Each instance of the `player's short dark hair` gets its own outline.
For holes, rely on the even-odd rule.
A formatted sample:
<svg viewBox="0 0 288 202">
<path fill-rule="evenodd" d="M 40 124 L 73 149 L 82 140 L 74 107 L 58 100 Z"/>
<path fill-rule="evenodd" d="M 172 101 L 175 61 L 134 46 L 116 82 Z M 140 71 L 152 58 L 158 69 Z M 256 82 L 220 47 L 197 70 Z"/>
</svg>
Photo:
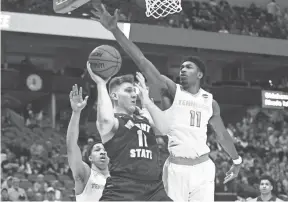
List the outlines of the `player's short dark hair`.
<svg viewBox="0 0 288 202">
<path fill-rule="evenodd" d="M 99 144 L 103 144 L 101 140 L 98 139 L 97 138 L 93 144 L 88 146 L 87 151 L 84 157 L 84 162 L 85 162 L 90 166 L 91 166 L 91 162 L 89 160 L 89 156 L 91 155 L 93 147 L 95 146 L 93 145 Z"/>
<path fill-rule="evenodd" d="M 134 84 L 134 76 L 131 74 L 126 74 L 128 75 L 124 75 L 112 78 L 110 82 L 109 83 L 109 92 L 110 92 L 116 87 L 122 84 L 123 83 L 129 83 Z"/>
<path fill-rule="evenodd" d="M 259 184 L 260 184 L 262 180 L 268 180 L 272 186 L 274 186 L 274 182 L 272 178 L 270 176 L 266 175 L 262 175 L 260 179 Z"/>
<path fill-rule="evenodd" d="M 194 56 L 191 56 L 187 57 L 182 60 L 182 65 L 185 62 L 189 61 L 193 63 L 198 67 L 201 72 L 202 72 L 203 76 L 204 77 L 206 69 L 206 66 L 203 60 L 202 60 L 198 57 Z"/>
</svg>

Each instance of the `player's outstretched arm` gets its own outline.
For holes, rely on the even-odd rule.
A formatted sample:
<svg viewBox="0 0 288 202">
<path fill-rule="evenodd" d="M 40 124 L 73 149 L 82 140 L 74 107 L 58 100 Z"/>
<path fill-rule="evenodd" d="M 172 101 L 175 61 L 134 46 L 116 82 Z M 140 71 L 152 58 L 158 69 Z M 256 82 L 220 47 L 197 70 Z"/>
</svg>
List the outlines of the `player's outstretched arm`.
<svg viewBox="0 0 288 202">
<path fill-rule="evenodd" d="M 158 132 L 158 134 L 165 135 L 167 135 L 168 131 L 167 128 L 167 119 L 164 112 L 156 106 L 149 96 L 149 92 L 147 88 L 145 83 L 145 79 L 141 73 L 137 72 L 136 75 L 136 77 L 139 82 L 139 84 L 135 84 L 139 90 L 139 95 L 143 108 L 148 110 L 149 114 L 149 117 L 151 114 L 152 119 L 153 120 L 149 121 L 152 126 L 156 128 L 156 132 Z"/>
<path fill-rule="evenodd" d="M 220 114 L 220 108 L 218 103 L 214 100 L 213 101 L 212 105 L 213 109 L 213 114 L 209 122 L 216 134 L 218 142 L 233 160 L 234 164 L 230 170 L 226 175 L 227 175 L 224 181 L 224 183 L 225 183 L 233 179 L 238 175 L 242 161 L 241 157 L 239 156 L 237 151 L 234 145 L 233 139 L 232 138 L 226 129 Z"/>
<path fill-rule="evenodd" d="M 81 150 L 80 149 L 77 142 L 78 142 L 79 132 L 79 126 L 80 116 L 82 109 L 86 106 L 88 97 L 86 97 L 83 101 L 82 94 L 82 88 L 78 89 L 77 85 L 74 85 L 71 92 L 70 93 L 70 102 L 72 110 L 73 110 L 71 118 L 68 127 L 66 139 L 67 149 L 68 158 L 68 162 L 73 174 L 74 179 L 76 183 L 86 184 L 90 174 L 90 169 L 88 165 L 84 162 L 82 160 Z"/>
<path fill-rule="evenodd" d="M 104 80 L 100 77 L 92 72 L 91 68 L 89 63 L 87 61 L 87 68 L 88 72 L 92 79 L 97 85 L 98 96 L 97 105 L 97 115 L 96 126 L 100 134 L 103 143 L 105 143 L 111 139 L 114 135 L 114 130 L 115 132 L 118 128 L 119 124 L 118 119 L 114 117 L 114 112 L 113 105 L 106 87 L 106 83 L 110 79 Z"/>
<path fill-rule="evenodd" d="M 111 16 L 107 11 L 104 5 L 99 6 L 99 4 L 93 6 L 98 12 L 92 10 L 93 15 L 97 18 L 96 20 L 100 22 L 106 29 L 112 32 L 117 41 L 124 50 L 133 60 L 150 83 L 156 84 L 161 91 L 166 93 L 167 92 L 174 98 L 176 91 L 176 84 L 172 80 L 165 76 L 161 75 L 157 68 L 154 66 L 152 62 L 148 60 L 137 46 L 131 41 L 127 38 L 117 25 L 119 14 L 118 9 L 115 10 L 114 16 Z"/>
</svg>

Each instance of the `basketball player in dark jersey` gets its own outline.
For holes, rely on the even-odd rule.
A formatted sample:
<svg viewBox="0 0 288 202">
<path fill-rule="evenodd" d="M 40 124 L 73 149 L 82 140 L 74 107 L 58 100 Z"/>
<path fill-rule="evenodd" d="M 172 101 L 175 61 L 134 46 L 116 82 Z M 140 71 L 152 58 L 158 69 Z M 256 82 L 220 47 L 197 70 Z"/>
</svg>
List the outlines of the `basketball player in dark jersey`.
<svg viewBox="0 0 288 202">
<path fill-rule="evenodd" d="M 172 201 L 166 194 L 162 181 L 161 168 L 158 160 L 159 156 L 159 151 L 154 132 L 148 118 L 140 115 L 136 115 L 136 102 L 137 98 L 136 89 L 134 85 L 134 75 L 125 75 L 113 78 L 109 84 L 109 95 L 106 86 L 106 81 L 93 73 L 88 62 L 87 68 L 90 75 L 97 85 L 98 94 L 97 113 L 97 119 L 96 124 L 108 155 L 110 159 L 110 178 L 108 178 L 102 196 L 101 201 Z"/>
</svg>

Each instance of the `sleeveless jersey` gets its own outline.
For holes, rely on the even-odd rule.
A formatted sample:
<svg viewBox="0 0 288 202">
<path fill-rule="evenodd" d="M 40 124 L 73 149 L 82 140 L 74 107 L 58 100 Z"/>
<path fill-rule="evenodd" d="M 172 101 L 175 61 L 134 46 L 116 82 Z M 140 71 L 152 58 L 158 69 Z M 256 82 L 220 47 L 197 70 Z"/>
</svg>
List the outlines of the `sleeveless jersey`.
<svg viewBox="0 0 288 202">
<path fill-rule="evenodd" d="M 273 197 L 271 198 L 267 201 L 276 202 L 283 202 L 283 201 L 275 196 L 271 196 Z M 263 201 L 261 197 L 261 196 L 258 197 L 250 200 L 246 200 L 249 202 L 253 202 L 251 201 L 255 202 L 259 201 Z"/>
<path fill-rule="evenodd" d="M 78 195 L 76 195 L 76 201 L 79 202 L 90 202 L 99 201 L 102 195 L 102 193 L 106 183 L 106 177 L 100 173 L 96 171 L 91 169 L 91 173 L 86 185 L 82 193 Z"/>
<path fill-rule="evenodd" d="M 165 114 L 168 118 L 168 122 L 167 127 L 169 127 L 168 140 L 168 148 L 171 155 L 177 157 L 192 158 L 196 158 L 200 156 L 210 152 L 210 150 L 207 144 L 207 128 L 208 122 L 211 117 L 213 113 L 212 104 L 213 99 L 213 95 L 200 88 L 198 93 L 194 95 L 184 90 L 181 86 L 177 84 L 177 88 L 175 96 L 174 101 L 170 108 L 165 111 Z"/>
<path fill-rule="evenodd" d="M 115 116 L 119 121 L 119 127 L 111 140 L 104 144 L 105 148 L 110 159 L 110 165 L 109 169 L 111 177 L 116 176 L 121 177 L 125 177 L 130 179 L 148 181 L 157 180 L 161 179 L 161 169 L 159 163 L 159 151 L 155 135 L 148 121 L 145 117 L 141 116 L 131 116 L 124 114 L 115 114 Z"/>
</svg>

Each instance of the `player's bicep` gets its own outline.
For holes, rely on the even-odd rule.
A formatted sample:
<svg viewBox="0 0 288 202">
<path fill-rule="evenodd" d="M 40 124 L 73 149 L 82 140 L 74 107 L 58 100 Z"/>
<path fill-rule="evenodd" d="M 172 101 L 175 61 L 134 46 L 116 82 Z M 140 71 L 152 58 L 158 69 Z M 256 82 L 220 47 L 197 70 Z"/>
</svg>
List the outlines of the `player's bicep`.
<svg viewBox="0 0 288 202">
<path fill-rule="evenodd" d="M 85 163 L 82 160 L 81 150 L 80 149 L 78 145 L 75 145 L 73 148 L 67 149 L 68 160 L 69 166 L 72 172 L 74 178 L 80 179 L 84 182 L 87 178 L 88 176 L 89 166 Z"/>
<path fill-rule="evenodd" d="M 105 143 L 109 141 L 114 135 L 116 131 L 119 127 L 119 121 L 118 119 L 114 117 L 111 121 L 107 121 L 101 122 L 97 120 L 96 123 L 97 128 L 100 134 L 102 142 Z"/>
</svg>

